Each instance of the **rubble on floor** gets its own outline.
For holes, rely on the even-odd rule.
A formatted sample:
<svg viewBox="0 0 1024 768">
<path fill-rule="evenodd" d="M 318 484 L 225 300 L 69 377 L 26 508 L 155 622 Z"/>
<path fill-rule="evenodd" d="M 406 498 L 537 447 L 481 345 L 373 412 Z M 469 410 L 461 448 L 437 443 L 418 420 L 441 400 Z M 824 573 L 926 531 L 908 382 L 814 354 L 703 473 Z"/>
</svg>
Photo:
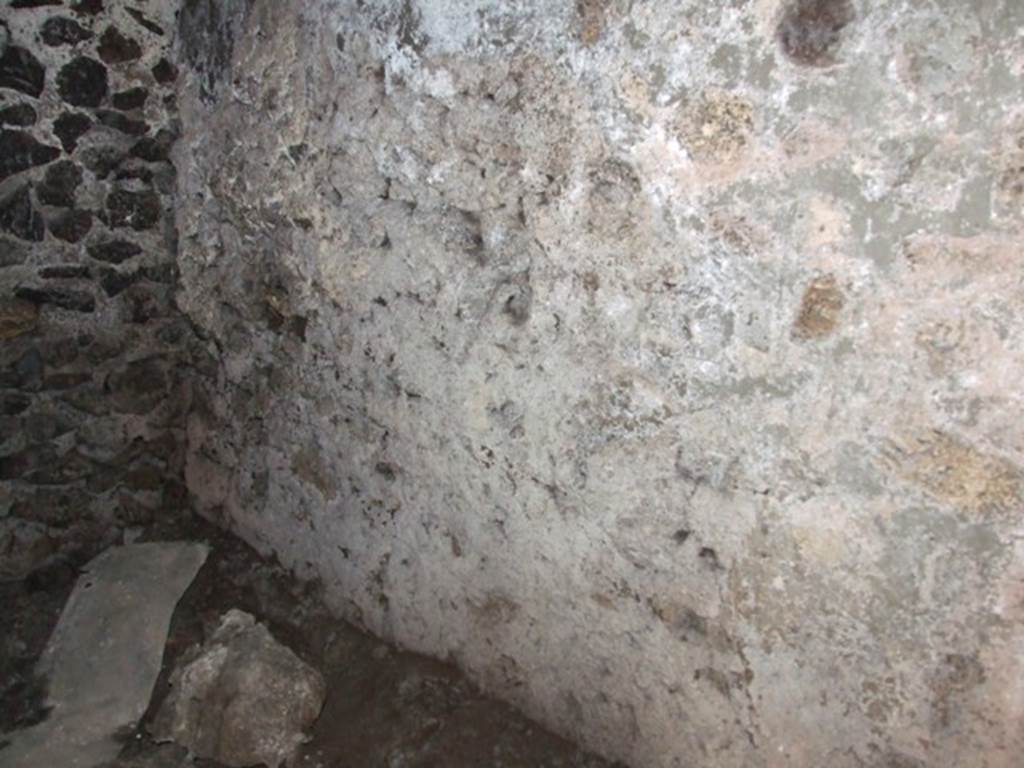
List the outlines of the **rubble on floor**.
<svg viewBox="0 0 1024 768">
<path fill-rule="evenodd" d="M 233 768 L 262 764 L 276 768 L 289 759 L 304 740 L 304 730 L 316 720 L 325 699 L 325 684 L 321 675 L 273 638 L 265 626 L 256 622 L 253 616 L 237 609 L 225 614 L 210 640 L 174 671 L 171 681 L 171 692 L 154 722 L 153 733 L 158 741 L 174 741 L 201 758 L 214 759 Z"/>
<path fill-rule="evenodd" d="M 158 524 L 134 534 L 140 541 L 185 539 L 209 541 L 210 555 L 180 600 L 169 625 L 162 665 L 149 707 L 137 728 L 117 734 L 117 748 L 101 768 L 225 768 L 259 762 L 276 766 L 306 728 L 310 741 L 298 745 L 289 764 L 298 768 L 392 768 L 442 765 L 448 768 L 607 768 L 608 763 L 549 733 L 507 705 L 487 697 L 450 664 L 399 650 L 330 615 L 321 600 L 319 586 L 300 582 L 238 540 L 198 520 Z M 30 673 L 55 625 L 74 577 L 74 570 L 0 585 L 0 601 L 11 607 L 9 619 L 0 625 L 0 730 L 46 725 L 46 690 Z M 290 705 L 294 730 L 277 737 L 277 744 L 240 747 L 242 690 L 252 690 L 242 670 L 227 671 L 230 660 L 205 680 L 217 677 L 203 718 L 221 721 L 218 734 L 197 732 L 191 741 L 166 723 L 181 711 L 189 721 L 184 682 L 198 671 L 196 664 L 220 652 L 239 661 L 255 658 L 258 647 L 274 658 L 260 674 L 288 673 L 293 685 L 278 688 L 282 697 L 304 677 L 306 690 Z M 256 732 L 267 731 L 273 713 L 257 708 L 242 716 Z M 120 667 L 93 656 L 90 668 L 98 677 L 118 678 Z M 24 765 L 13 758 L 10 733 L 0 737 L 0 766 Z M 76 761 L 60 758 L 49 765 L 76 766 Z M 320 711 L 319 719 L 308 729 L 309 712 Z M 159 743 L 169 735 L 183 743 Z"/>
</svg>

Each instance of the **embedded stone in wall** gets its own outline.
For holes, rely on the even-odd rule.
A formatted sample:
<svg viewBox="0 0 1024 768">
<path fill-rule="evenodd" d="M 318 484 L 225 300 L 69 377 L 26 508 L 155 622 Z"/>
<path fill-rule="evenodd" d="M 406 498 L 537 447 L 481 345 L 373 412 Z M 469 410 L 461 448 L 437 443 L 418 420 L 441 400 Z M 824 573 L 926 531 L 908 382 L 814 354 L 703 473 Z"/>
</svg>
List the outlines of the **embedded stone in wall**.
<svg viewBox="0 0 1024 768">
<path fill-rule="evenodd" d="M 131 118 L 118 111 L 101 109 L 96 111 L 96 115 L 100 123 L 105 126 L 124 134 L 135 136 L 140 136 L 145 134 L 149 131 L 149 126 L 145 121 Z"/>
<path fill-rule="evenodd" d="M 100 285 L 104 290 L 108 297 L 114 297 L 139 280 L 141 276 L 141 272 L 124 272 L 109 268 L 106 268 L 100 271 Z"/>
<path fill-rule="evenodd" d="M 41 391 L 62 391 L 74 389 L 92 381 L 93 377 L 91 373 L 84 371 L 70 372 L 60 372 L 47 375 L 44 379 Z"/>
<path fill-rule="evenodd" d="M 45 527 L 37 523 L 23 520 L 5 518 L 0 521 L 0 550 L 6 554 L 0 564 L 0 578 L 7 580 L 16 580 L 24 578 L 52 555 L 54 546 Z"/>
<path fill-rule="evenodd" d="M 152 170 L 141 165 L 129 162 L 127 160 L 117 167 L 114 177 L 115 181 L 122 181 L 128 183 L 135 181 L 148 185 L 152 184 L 154 177 Z"/>
<path fill-rule="evenodd" d="M 837 51 L 840 45 L 842 31 L 854 19 L 855 13 L 850 0 L 791 0 L 785 9 L 775 31 L 784 54 L 795 63 L 806 66 L 823 67 L 835 63 Z"/>
<path fill-rule="evenodd" d="M 154 78 L 159 84 L 166 85 L 174 82 L 178 75 L 178 70 L 169 60 L 163 58 L 153 66 L 151 71 Z"/>
<path fill-rule="evenodd" d="M 5 267 L 19 265 L 25 263 L 29 249 L 29 247 L 23 244 L 4 236 L 0 236 L 0 268 Z"/>
<path fill-rule="evenodd" d="M 45 44 L 52 47 L 77 44 L 93 37 L 93 33 L 82 26 L 72 19 L 66 17 L 56 16 L 46 20 L 40 29 L 40 36 Z"/>
<path fill-rule="evenodd" d="M 45 279 L 88 279 L 91 275 L 89 267 L 84 265 L 70 264 L 44 267 L 39 270 L 39 276 Z"/>
<path fill-rule="evenodd" d="M 144 279 L 156 283 L 165 283 L 170 284 L 175 282 L 178 276 L 177 264 L 174 260 L 142 267 L 140 271 Z"/>
<path fill-rule="evenodd" d="M 29 133 L 24 131 L 0 129 L 0 180 L 33 167 L 51 162 L 60 155 L 60 150 L 56 147 L 43 144 L 37 140 Z"/>
<path fill-rule="evenodd" d="M 111 144 L 96 146 L 91 146 L 83 152 L 81 158 L 84 167 L 90 171 L 100 180 L 106 180 L 115 170 L 119 168 L 125 157 L 125 152 L 117 145 Z"/>
<path fill-rule="evenodd" d="M 607 0 L 577 0 L 576 4 L 577 20 L 577 32 L 581 42 L 588 47 L 598 41 L 605 29 L 611 3 Z"/>
<path fill-rule="evenodd" d="M 22 420 L 22 428 L 25 435 L 32 444 L 44 443 L 71 432 L 75 427 L 73 422 L 57 414 L 41 412 L 30 414 Z M 43 389 L 47 389 L 45 383 Z"/>
<path fill-rule="evenodd" d="M 35 56 L 26 49 L 19 46 L 9 45 L 6 50 L 0 58 L 0 88 L 10 88 L 37 98 L 41 95 L 45 82 L 45 69 Z"/>
<path fill-rule="evenodd" d="M 49 205 L 60 207 L 73 207 L 75 203 L 75 194 L 82 181 L 82 170 L 71 161 L 65 160 L 53 164 L 47 170 L 43 180 L 36 187 L 36 195 L 40 202 Z"/>
<path fill-rule="evenodd" d="M 754 127 L 753 111 L 750 102 L 740 94 L 711 91 L 703 95 L 682 117 L 680 133 L 681 138 L 694 157 L 700 161 L 726 162 L 735 159 L 748 144 Z"/>
<path fill-rule="evenodd" d="M 38 118 L 38 114 L 34 108 L 27 104 L 17 104 L 1 109 L 0 110 L 0 125 L 10 125 L 22 127 L 30 126 L 35 124 Z"/>
<path fill-rule="evenodd" d="M 72 11 L 79 15 L 96 16 L 104 11 L 104 0 L 81 0 L 70 7 Z"/>
<path fill-rule="evenodd" d="M 165 30 L 158 24 L 144 14 L 139 9 L 128 7 L 125 10 L 138 24 L 154 34 L 161 36 L 165 35 Z"/>
<path fill-rule="evenodd" d="M 166 396 L 169 385 L 169 381 L 165 362 L 160 357 L 153 356 L 131 362 L 110 376 L 107 382 L 115 408 L 121 412 L 138 414 L 147 413 L 159 404 Z"/>
<path fill-rule="evenodd" d="M 12 516 L 29 519 L 36 515 L 40 521 L 49 526 L 64 526 L 71 522 L 87 508 L 90 500 L 87 495 L 76 489 L 42 488 L 34 492 L 27 500 L 16 502 L 11 509 Z"/>
<path fill-rule="evenodd" d="M 138 231 L 150 229 L 154 227 L 159 220 L 161 214 L 159 197 L 154 191 L 148 190 L 138 192 L 125 189 L 116 189 L 109 194 L 106 201 L 107 219 L 109 226 L 116 228 L 129 227 Z"/>
<path fill-rule="evenodd" d="M 101 59 L 108 64 L 118 64 L 136 60 L 142 56 L 142 50 L 138 42 L 124 35 L 115 27 L 110 26 L 101 35 L 97 51 Z"/>
<path fill-rule="evenodd" d="M 11 193 L 6 199 L 0 200 L 0 229 L 22 240 L 29 241 L 41 241 L 44 236 L 44 221 L 40 213 L 34 208 L 31 197 L 30 186 L 26 184 Z"/>
<path fill-rule="evenodd" d="M 149 285 L 143 282 L 131 286 L 125 291 L 121 316 L 125 321 L 134 324 L 145 324 L 158 318 L 171 317 L 175 314 L 175 306 L 173 302 L 172 292 L 166 287 Z M 147 270 L 141 270 L 139 274 L 140 280 L 152 280 Z"/>
<path fill-rule="evenodd" d="M 71 154 L 76 149 L 78 139 L 90 130 L 93 124 L 90 118 L 85 114 L 73 112 L 67 112 L 60 115 L 54 122 L 53 131 L 60 141 L 66 153 Z"/>
<path fill-rule="evenodd" d="M 40 386 L 44 367 L 42 356 L 38 349 L 33 347 L 22 354 L 11 364 L 0 371 L 0 387 L 4 387 L 26 391 L 38 391 Z"/>
<path fill-rule="evenodd" d="M 169 162 L 171 149 L 176 139 L 174 132 L 167 129 L 160 129 L 155 136 L 141 139 L 133 145 L 131 152 L 133 156 L 149 162 Z"/>
<path fill-rule="evenodd" d="M 65 102 L 74 106 L 95 108 L 101 105 L 108 93 L 108 73 L 103 64 L 89 57 L 79 56 L 62 67 L 57 77 L 57 84 L 60 95 Z"/>
<path fill-rule="evenodd" d="M 83 239 L 91 230 L 93 225 L 93 215 L 90 211 L 75 209 L 61 212 L 49 217 L 47 225 L 50 232 L 54 237 L 69 243 L 76 243 Z"/>
<path fill-rule="evenodd" d="M 127 111 L 143 108 L 149 96 L 149 92 L 146 88 L 139 86 L 115 93 L 112 97 L 112 104 L 117 109 Z"/>
<path fill-rule="evenodd" d="M 115 264 L 119 264 L 142 253 L 142 247 L 132 242 L 124 240 L 108 240 L 92 244 L 88 248 L 89 256 L 97 260 Z"/>
<path fill-rule="evenodd" d="M 0 300 L 0 339 L 9 340 L 28 333 L 35 329 L 38 323 L 38 308 L 34 303 L 19 299 L 6 298 Z"/>
<path fill-rule="evenodd" d="M 830 335 L 838 324 L 841 311 L 844 305 L 844 297 L 833 275 L 825 275 L 812 281 L 805 290 L 793 331 L 794 337 L 801 339 L 823 338 Z"/>
<path fill-rule="evenodd" d="M 63 454 L 55 449 L 53 445 L 44 444 L 30 447 L 24 450 L 0 458 L 0 480 L 20 480 L 34 485 L 51 486 L 66 485 L 87 478 L 97 470 L 95 463 L 74 449 Z"/>
<path fill-rule="evenodd" d="M 61 5 L 64 0 L 11 0 L 10 7 L 14 9 L 22 9 Z"/>
<path fill-rule="evenodd" d="M 27 395 L 22 393 L 12 392 L 0 393 L 0 414 L 7 416 L 16 416 L 25 412 L 31 405 L 32 399 Z M 3 337 L 3 327 L 2 308 L 0 308 L 0 337 Z"/>
<path fill-rule="evenodd" d="M 54 331 L 54 336 L 45 339 L 41 345 L 48 364 L 52 368 L 59 368 L 73 363 L 79 359 L 80 355 L 79 343 L 78 339 L 66 336 L 58 335 Z M 66 265 L 62 268 L 71 268 L 77 265 Z"/>
<path fill-rule="evenodd" d="M 75 312 L 90 313 L 94 311 L 96 306 L 95 296 L 85 291 L 61 288 L 46 288 L 20 287 L 15 290 L 15 297 L 39 305 L 49 305 Z"/>
</svg>

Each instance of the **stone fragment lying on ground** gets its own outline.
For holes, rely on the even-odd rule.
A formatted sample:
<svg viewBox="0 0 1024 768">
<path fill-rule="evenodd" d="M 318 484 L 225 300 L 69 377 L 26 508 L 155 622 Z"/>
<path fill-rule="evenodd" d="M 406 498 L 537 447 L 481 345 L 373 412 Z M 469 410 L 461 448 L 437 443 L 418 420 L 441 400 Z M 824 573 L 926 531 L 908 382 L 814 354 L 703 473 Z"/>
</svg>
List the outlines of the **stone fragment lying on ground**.
<svg viewBox="0 0 1024 768">
<path fill-rule="evenodd" d="M 288 759 L 305 739 L 304 732 L 319 716 L 325 697 L 325 685 L 321 675 L 273 638 L 267 628 L 242 611 L 232 610 L 223 616 L 213 636 L 178 667 L 171 677 L 172 690 L 159 712 L 153 727 L 153 735 L 160 741 L 172 740 L 187 748 L 196 756 L 239 768 L 262 764 L 275 768 Z"/>
<path fill-rule="evenodd" d="M 39 672 L 47 679 L 49 716 L 43 723 L 4 736 L 11 743 L 0 750 L 0 768 L 91 768 L 116 758 L 122 746 L 117 736 L 136 725 L 148 707 L 160 668 L 173 610 L 207 557 L 208 547 L 197 543 L 153 543 L 111 548 L 87 564 L 66 605 L 39 664 Z"/>
</svg>

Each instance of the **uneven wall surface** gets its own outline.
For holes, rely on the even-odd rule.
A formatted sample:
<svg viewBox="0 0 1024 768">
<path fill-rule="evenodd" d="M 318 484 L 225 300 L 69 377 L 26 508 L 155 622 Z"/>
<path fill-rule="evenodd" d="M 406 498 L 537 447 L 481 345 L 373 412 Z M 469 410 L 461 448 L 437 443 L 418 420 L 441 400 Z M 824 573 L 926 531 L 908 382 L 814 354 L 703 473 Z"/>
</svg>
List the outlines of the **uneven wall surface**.
<svg viewBox="0 0 1024 768">
<path fill-rule="evenodd" d="M 85 559 L 121 536 L 123 529 L 163 514 L 177 514 L 188 498 L 184 486 L 184 427 L 188 401 L 187 370 L 195 343 L 190 325 L 173 304 L 173 286 L 176 276 L 173 200 L 176 184 L 168 153 L 175 136 L 175 68 L 168 58 L 175 30 L 174 8 L 158 2 L 4 0 L 0 13 L 0 579 L 19 579 L 56 558 Z"/>
<path fill-rule="evenodd" d="M 325 585 L 338 611 L 403 644 L 459 662 L 488 687 L 568 734 L 636 766 L 1018 767 L 1024 750 L 1024 430 L 1019 419 L 1024 368 L 1024 99 L 1024 6 L 1016 0 L 605 2 L 188 0 L 180 23 L 184 138 L 178 144 L 183 307 L 218 343 L 224 364 L 189 420 L 189 487 L 206 513 Z"/>
</svg>

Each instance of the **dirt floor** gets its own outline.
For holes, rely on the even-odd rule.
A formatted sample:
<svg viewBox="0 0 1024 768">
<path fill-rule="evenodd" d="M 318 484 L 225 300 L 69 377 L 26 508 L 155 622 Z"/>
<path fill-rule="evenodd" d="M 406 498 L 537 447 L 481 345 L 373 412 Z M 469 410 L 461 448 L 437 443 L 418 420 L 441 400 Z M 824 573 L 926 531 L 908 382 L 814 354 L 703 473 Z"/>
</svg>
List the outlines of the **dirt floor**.
<svg viewBox="0 0 1024 768">
<path fill-rule="evenodd" d="M 152 743 L 145 728 L 166 695 L 168 680 L 177 660 L 188 647 L 202 642 L 227 610 L 238 607 L 266 623 L 275 637 L 324 674 L 328 691 L 327 701 L 311 736 L 294 763 L 299 768 L 598 768 L 610 765 L 550 733 L 504 704 L 484 696 L 452 666 L 418 655 L 402 652 L 328 615 L 314 587 L 297 582 L 281 567 L 265 559 L 237 539 L 197 520 L 140 532 L 140 540 L 204 540 L 211 545 L 210 557 L 176 608 L 165 652 L 163 668 L 148 714 L 137 730 L 125 736 L 125 748 L 111 768 L 216 768 L 221 764 L 198 760 L 193 763 L 180 747 Z M 83 563 L 72 560 L 54 563 L 23 582 L 0 584 L 0 602 L 6 615 L 0 625 L 0 733 L 32 724 L 46 716 L 41 706 L 45 688 L 32 672 Z"/>
</svg>

